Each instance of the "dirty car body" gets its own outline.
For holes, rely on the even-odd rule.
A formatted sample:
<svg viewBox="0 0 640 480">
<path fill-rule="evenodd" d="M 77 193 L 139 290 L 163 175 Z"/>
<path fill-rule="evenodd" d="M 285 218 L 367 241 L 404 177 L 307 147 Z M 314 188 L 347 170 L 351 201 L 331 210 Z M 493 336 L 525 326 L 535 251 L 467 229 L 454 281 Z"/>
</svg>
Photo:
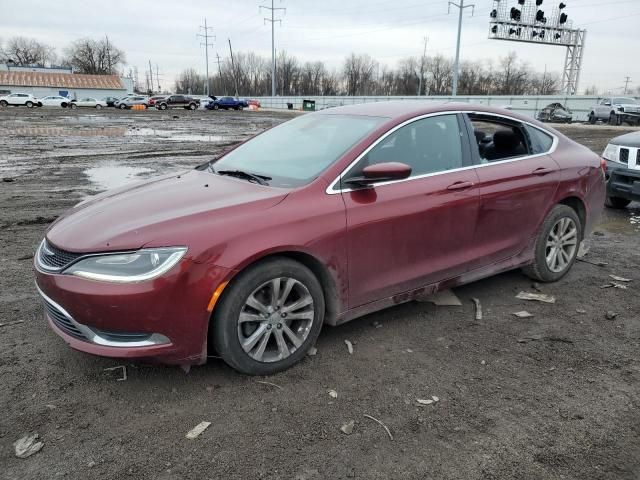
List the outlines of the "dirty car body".
<svg viewBox="0 0 640 480">
<path fill-rule="evenodd" d="M 556 252 L 561 259 L 559 226 L 575 225 L 566 263 L 551 280 L 567 272 L 580 239 L 591 230 L 604 202 L 604 178 L 600 157 L 538 122 L 508 111 L 464 104 L 430 105 L 420 102 L 386 102 L 337 108 L 298 117 L 257 136 L 216 160 L 183 174 L 165 176 L 98 195 L 70 210 L 49 227 L 35 257 L 36 281 L 51 328 L 75 349 L 103 356 L 152 360 L 181 365 L 205 363 L 210 345 L 233 367 L 245 373 L 268 374 L 293 365 L 314 344 L 322 324 L 333 325 L 431 293 L 535 262 L 541 233 L 560 211 L 568 217 L 552 225 L 551 247 L 541 246 L 543 255 Z"/>
</svg>

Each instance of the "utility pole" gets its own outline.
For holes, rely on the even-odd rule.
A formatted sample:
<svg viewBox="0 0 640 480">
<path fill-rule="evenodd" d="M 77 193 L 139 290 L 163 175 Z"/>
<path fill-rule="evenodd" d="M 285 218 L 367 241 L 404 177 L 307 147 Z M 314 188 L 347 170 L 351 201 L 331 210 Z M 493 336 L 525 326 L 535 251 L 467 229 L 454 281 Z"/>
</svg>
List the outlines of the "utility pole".
<svg viewBox="0 0 640 480">
<path fill-rule="evenodd" d="M 222 84 L 222 87 L 224 91 L 224 94 L 227 95 L 226 81 L 225 81 L 223 75 L 222 77 L 221 64 L 222 62 L 220 58 L 220 56 L 216 51 L 216 56 L 217 60 L 213 62 L 217 63 L 218 67 L 219 77 Z"/>
<path fill-rule="evenodd" d="M 204 22 L 204 26 L 198 27 L 204 31 L 204 33 L 198 33 L 196 36 L 205 40 L 200 45 L 205 47 L 206 76 L 205 92 L 208 97 L 209 93 L 209 65 L 208 50 L 209 46 L 213 46 L 214 45 L 208 41 L 212 37 L 215 41 L 215 36 L 209 34 L 209 31 L 214 29 L 207 26 L 207 20 L 205 17 Z"/>
<path fill-rule="evenodd" d="M 428 37 L 426 35 L 424 38 L 424 47 L 423 54 L 421 60 L 420 70 L 420 74 L 418 90 L 417 94 L 418 96 L 422 95 L 422 88 L 424 80 L 424 72 L 426 56 L 427 45 L 428 41 Z"/>
<path fill-rule="evenodd" d="M 276 82 L 275 78 L 276 68 L 275 45 L 275 23 L 279 21 L 282 26 L 282 19 L 275 19 L 275 12 L 278 10 L 282 10 L 286 13 L 286 8 L 274 8 L 274 0 L 271 0 L 271 7 L 264 6 L 260 6 L 259 9 L 265 9 L 271 11 L 271 18 L 264 18 L 264 22 L 270 22 L 272 31 L 272 96 L 275 97 L 276 95 Z"/>
<path fill-rule="evenodd" d="M 158 64 L 156 64 L 156 78 L 158 93 L 162 92 L 161 91 L 160 79 L 159 70 Z"/>
<path fill-rule="evenodd" d="M 448 13 L 450 13 L 451 4 L 459 10 L 457 38 L 456 53 L 453 72 L 453 84 L 452 95 L 455 96 L 457 95 L 458 82 L 459 70 L 459 64 L 460 46 L 462 23 L 462 15 L 465 8 L 472 8 L 472 16 L 473 16 L 475 4 L 465 5 L 465 0 L 459 0 L 460 4 L 454 3 L 456 2 L 449 1 L 448 6 Z"/>
<path fill-rule="evenodd" d="M 238 86 L 236 72 L 235 66 L 232 49 L 231 42 L 230 38 L 229 37 L 228 42 L 229 42 L 230 54 L 232 65 L 232 70 L 235 88 L 235 95 L 237 98 L 238 94 Z"/>
<path fill-rule="evenodd" d="M 149 77 L 150 87 L 149 91 L 152 95 L 153 91 L 153 71 L 151 63 L 151 60 L 149 60 Z"/>
<path fill-rule="evenodd" d="M 624 94 L 626 95 L 628 91 L 628 85 L 631 81 L 631 78 L 628 76 L 625 77 L 625 81 Z"/>
</svg>

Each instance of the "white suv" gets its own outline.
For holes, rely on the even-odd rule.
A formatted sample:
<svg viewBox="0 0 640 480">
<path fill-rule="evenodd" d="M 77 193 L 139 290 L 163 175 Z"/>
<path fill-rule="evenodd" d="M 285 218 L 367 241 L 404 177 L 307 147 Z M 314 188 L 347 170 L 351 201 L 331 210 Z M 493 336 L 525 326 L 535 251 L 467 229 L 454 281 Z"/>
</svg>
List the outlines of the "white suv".
<svg viewBox="0 0 640 480">
<path fill-rule="evenodd" d="M 30 94 L 20 93 L 13 93 L 8 95 L 0 97 L 0 107 L 6 107 L 10 105 L 15 106 L 25 106 L 29 108 L 36 106 L 42 106 L 42 104 L 37 98 Z"/>
</svg>

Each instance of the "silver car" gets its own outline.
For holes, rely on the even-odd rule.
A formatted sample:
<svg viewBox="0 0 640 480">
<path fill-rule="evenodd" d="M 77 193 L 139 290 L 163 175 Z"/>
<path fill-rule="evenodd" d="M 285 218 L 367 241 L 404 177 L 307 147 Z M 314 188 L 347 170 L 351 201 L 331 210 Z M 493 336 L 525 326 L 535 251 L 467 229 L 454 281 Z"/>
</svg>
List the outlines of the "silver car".
<svg viewBox="0 0 640 480">
<path fill-rule="evenodd" d="M 597 120 L 607 121 L 613 125 L 620 125 L 624 122 L 632 124 L 640 124 L 640 101 L 630 97 L 608 97 L 601 100 L 597 105 L 593 106 L 589 114 L 589 123 L 595 124 Z"/>
<path fill-rule="evenodd" d="M 128 96 L 115 102 L 114 105 L 116 108 L 123 109 L 128 109 L 135 105 L 143 105 L 148 108 L 148 103 L 149 97 L 140 95 L 141 96 Z"/>
</svg>

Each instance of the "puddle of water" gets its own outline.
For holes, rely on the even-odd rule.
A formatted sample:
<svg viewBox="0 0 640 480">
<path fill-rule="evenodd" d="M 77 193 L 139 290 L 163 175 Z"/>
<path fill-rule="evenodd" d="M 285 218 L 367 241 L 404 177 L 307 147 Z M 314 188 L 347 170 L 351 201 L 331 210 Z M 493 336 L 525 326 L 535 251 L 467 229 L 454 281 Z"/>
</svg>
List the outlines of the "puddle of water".
<svg viewBox="0 0 640 480">
<path fill-rule="evenodd" d="M 84 171 L 95 189 L 104 190 L 108 190 L 120 187 L 133 182 L 140 180 L 147 174 L 153 172 L 151 168 L 124 166 L 120 165 L 114 162 L 106 163 L 99 166 L 90 168 Z"/>
<path fill-rule="evenodd" d="M 11 129 L 0 129 L 0 136 L 29 136 L 38 137 L 42 136 L 46 137 L 50 136 L 85 137 L 98 137 L 102 136 L 109 137 L 121 137 L 125 135 L 126 131 L 126 127 L 109 127 L 87 128 L 55 127 L 19 127 Z"/>
</svg>

